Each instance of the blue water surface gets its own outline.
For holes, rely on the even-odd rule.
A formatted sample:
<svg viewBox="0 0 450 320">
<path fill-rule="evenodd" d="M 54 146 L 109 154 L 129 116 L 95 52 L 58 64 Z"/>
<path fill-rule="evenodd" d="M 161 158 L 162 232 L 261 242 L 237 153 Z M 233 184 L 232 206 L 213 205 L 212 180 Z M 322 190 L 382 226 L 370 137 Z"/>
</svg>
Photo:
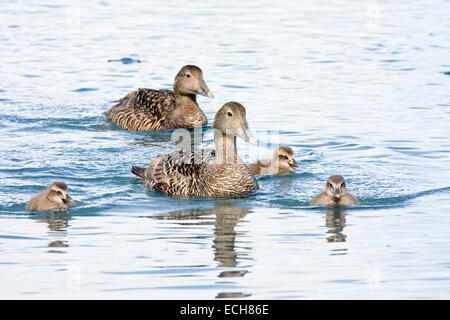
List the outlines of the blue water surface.
<svg viewBox="0 0 450 320">
<path fill-rule="evenodd" d="M 202 299 L 227 298 L 272 299 L 400 299 L 450 298 L 450 26 L 450 1 L 385 1 L 245 2 L 167 1 L 161 2 L 104 0 L 72 3 L 61 1 L 0 1 L 0 22 L 0 298 L 38 299 L 73 298 Z M 108 122 L 103 113 L 118 99 L 138 87 L 169 89 L 181 65 L 198 64 L 215 99 L 197 98 L 210 123 L 201 130 L 204 138 L 201 147 L 213 147 L 212 123 L 216 111 L 227 101 L 238 101 L 246 107 L 249 126 L 260 142 L 255 147 L 238 140 L 238 151 L 246 163 L 270 156 L 278 143 L 292 147 L 301 166 L 295 174 L 257 178 L 261 189 L 246 198 L 226 200 L 176 199 L 147 190 L 130 172 L 131 165 L 145 166 L 155 157 L 175 150 L 171 132 L 127 132 Z M 24 209 L 27 202 L 54 181 L 66 181 L 77 206 L 67 212 L 28 213 Z M 360 199 L 361 205 L 349 208 L 332 209 L 308 206 L 312 197 L 323 189 L 328 175 L 341 174 L 347 179 L 347 189 Z"/>
</svg>

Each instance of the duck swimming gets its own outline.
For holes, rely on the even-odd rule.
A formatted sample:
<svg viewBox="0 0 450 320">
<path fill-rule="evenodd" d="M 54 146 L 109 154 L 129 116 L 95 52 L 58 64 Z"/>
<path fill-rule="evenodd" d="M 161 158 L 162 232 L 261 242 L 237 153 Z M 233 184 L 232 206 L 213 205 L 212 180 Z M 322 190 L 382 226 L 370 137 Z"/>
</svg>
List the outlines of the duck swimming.
<svg viewBox="0 0 450 320">
<path fill-rule="evenodd" d="M 197 94 L 213 98 L 214 96 L 210 91 L 203 78 L 203 72 L 199 67 L 192 65 L 186 65 L 179 71 L 174 80 L 173 91 L 167 90 L 139 89 L 128 94 L 106 112 L 107 119 L 125 130 L 136 131 L 153 131 L 174 128 L 191 128 L 195 126 L 205 125 L 207 120 L 205 115 L 198 105 L 196 99 Z"/>
<path fill-rule="evenodd" d="M 273 155 L 272 159 L 267 159 L 259 160 L 255 163 L 251 164 L 248 166 L 250 170 L 254 176 L 266 175 L 270 175 L 294 172 L 295 171 L 295 167 L 299 167 L 299 165 L 293 157 L 294 154 L 292 148 L 285 146 L 283 146 L 276 149 Z"/>
<path fill-rule="evenodd" d="M 68 187 L 66 183 L 62 182 L 53 182 L 47 189 L 30 200 L 26 207 L 26 210 L 31 211 L 57 210 L 66 210 L 70 207 L 74 207 L 74 202 L 68 194 Z"/>
<path fill-rule="evenodd" d="M 346 192 L 346 186 L 345 181 L 343 177 L 339 175 L 335 175 L 328 178 L 325 190 L 321 193 L 315 196 L 315 198 L 311 201 L 310 205 L 316 206 L 317 205 L 343 206 L 350 205 L 358 205 L 359 201 L 352 195 Z"/>
<path fill-rule="evenodd" d="M 214 121 L 214 130 L 215 150 L 179 151 L 161 156 L 153 160 L 147 169 L 133 166 L 131 172 L 141 178 L 147 188 L 171 195 L 177 196 L 200 197 L 219 197 L 224 198 L 242 196 L 247 194 L 259 187 L 254 177 L 246 165 L 238 156 L 236 146 L 236 136 L 241 137 L 248 143 L 256 144 L 256 141 L 248 127 L 245 108 L 237 102 L 228 102 L 217 112 Z"/>
</svg>

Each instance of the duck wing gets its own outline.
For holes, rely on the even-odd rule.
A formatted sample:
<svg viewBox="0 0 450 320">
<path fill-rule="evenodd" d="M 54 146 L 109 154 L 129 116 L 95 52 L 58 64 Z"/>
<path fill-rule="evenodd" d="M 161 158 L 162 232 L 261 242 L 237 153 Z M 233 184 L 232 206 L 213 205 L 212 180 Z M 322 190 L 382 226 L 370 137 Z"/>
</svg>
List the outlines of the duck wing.
<svg viewBox="0 0 450 320">
<path fill-rule="evenodd" d="M 124 129 L 134 131 L 143 131 L 162 130 L 169 127 L 168 119 L 175 108 L 175 96 L 173 92 L 169 90 L 139 89 L 128 94 L 106 112 L 107 119 Z"/>
<path fill-rule="evenodd" d="M 215 157 L 215 150 L 205 149 L 193 152 L 180 151 L 171 153 L 157 158 L 152 161 L 145 173 L 144 183 L 147 187 L 170 195 L 189 196 L 200 196 L 204 194 L 204 183 L 205 173 L 208 165 L 214 161 Z"/>
</svg>

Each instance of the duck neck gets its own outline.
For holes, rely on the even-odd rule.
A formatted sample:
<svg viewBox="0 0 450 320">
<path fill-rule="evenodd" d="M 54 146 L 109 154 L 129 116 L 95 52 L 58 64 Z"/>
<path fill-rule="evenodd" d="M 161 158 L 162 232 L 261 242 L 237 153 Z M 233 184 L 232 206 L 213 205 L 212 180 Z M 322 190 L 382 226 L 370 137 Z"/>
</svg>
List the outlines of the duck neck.
<svg viewBox="0 0 450 320">
<path fill-rule="evenodd" d="M 194 105 L 198 106 L 196 99 L 196 95 L 194 94 L 182 94 L 175 92 L 175 102 L 177 107 L 190 106 Z"/>
<path fill-rule="evenodd" d="M 171 125 L 176 128 L 180 128 L 193 127 L 196 125 L 202 125 L 207 122 L 206 117 L 203 112 L 199 107 L 196 101 L 196 94 L 180 94 L 177 92 L 175 92 L 175 107 L 170 116 Z"/>
<path fill-rule="evenodd" d="M 236 136 L 232 136 L 223 134 L 223 133 L 216 129 L 214 132 L 214 137 L 216 149 L 216 163 L 221 164 L 241 163 L 242 162 L 237 153 L 236 142 Z"/>
</svg>

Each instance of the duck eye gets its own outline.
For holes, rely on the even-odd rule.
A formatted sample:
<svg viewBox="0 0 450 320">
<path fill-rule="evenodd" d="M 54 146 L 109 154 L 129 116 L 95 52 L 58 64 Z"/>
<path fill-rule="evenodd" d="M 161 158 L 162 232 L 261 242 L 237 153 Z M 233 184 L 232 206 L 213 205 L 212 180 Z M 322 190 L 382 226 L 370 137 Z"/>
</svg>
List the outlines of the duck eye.
<svg viewBox="0 0 450 320">
<path fill-rule="evenodd" d="M 331 183 L 327 183 L 328 188 L 329 187 L 332 187 Z"/>
<path fill-rule="evenodd" d="M 186 74 L 186 77 L 189 78 L 192 76 L 190 74 Z"/>
<path fill-rule="evenodd" d="M 232 113 L 231 112 L 227 112 L 227 115 L 231 117 L 232 115 Z"/>
<path fill-rule="evenodd" d="M 345 182 L 341 184 L 341 187 L 345 187 Z"/>
</svg>

